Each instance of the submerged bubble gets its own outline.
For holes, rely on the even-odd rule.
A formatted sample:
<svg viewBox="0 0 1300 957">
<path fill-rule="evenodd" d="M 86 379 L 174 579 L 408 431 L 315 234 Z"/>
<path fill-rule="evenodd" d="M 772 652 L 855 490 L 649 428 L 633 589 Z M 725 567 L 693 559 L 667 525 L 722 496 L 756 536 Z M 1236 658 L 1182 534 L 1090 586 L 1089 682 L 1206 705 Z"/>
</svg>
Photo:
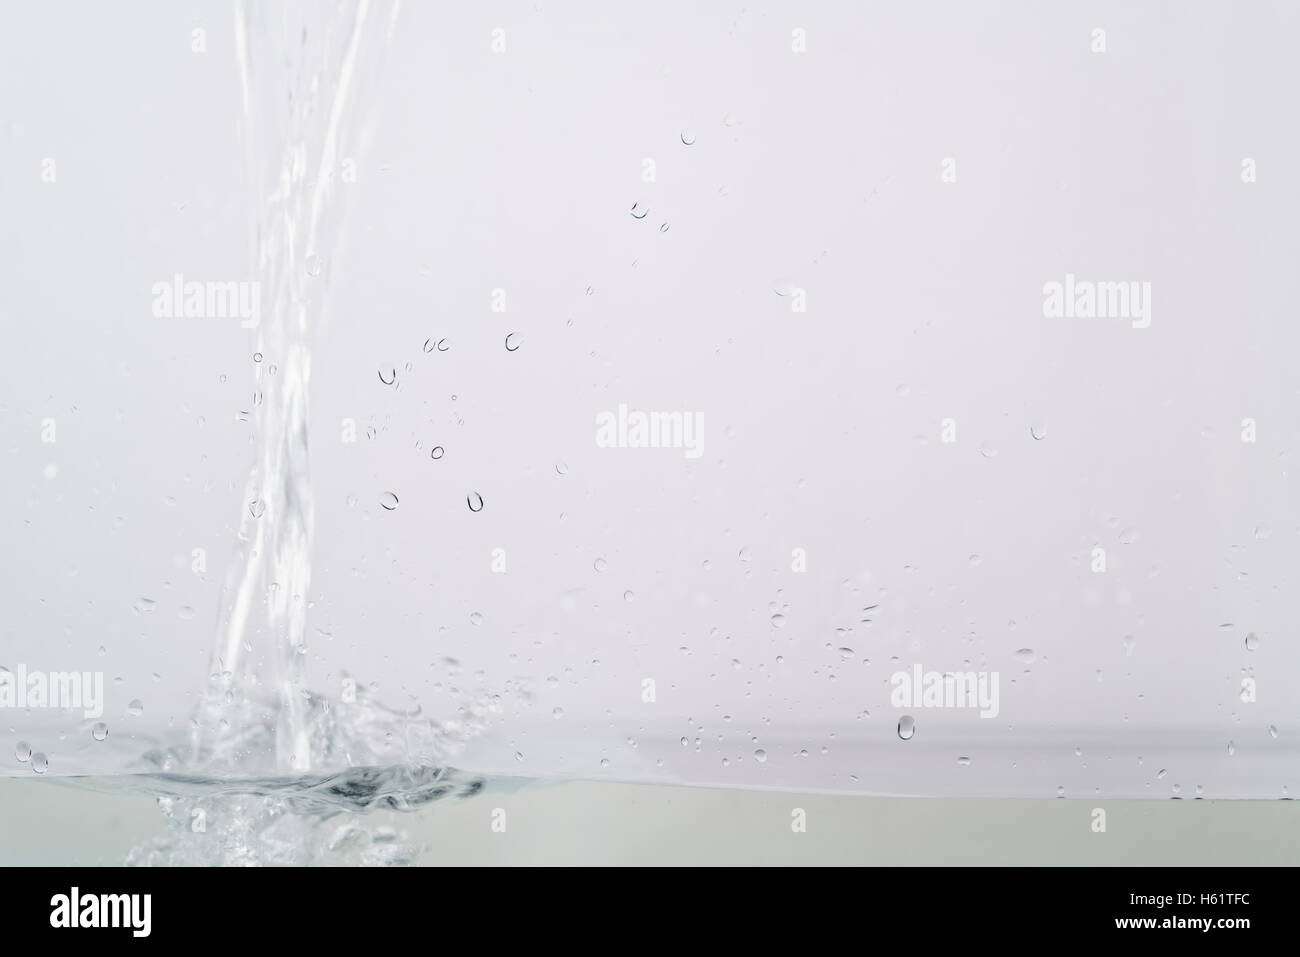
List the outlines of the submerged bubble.
<svg viewBox="0 0 1300 957">
<path fill-rule="evenodd" d="M 470 511 L 476 513 L 481 512 L 484 506 L 484 501 L 481 495 L 477 492 L 472 492 L 467 495 L 467 504 Z"/>
<path fill-rule="evenodd" d="M 915 730 L 915 719 L 909 715 L 905 715 L 898 721 L 897 730 L 898 737 L 902 740 L 909 740 L 914 736 Z"/>
<path fill-rule="evenodd" d="M 396 509 L 399 504 L 399 499 L 397 495 L 391 491 L 387 491 L 381 495 L 379 503 L 384 509 L 391 511 Z"/>
<path fill-rule="evenodd" d="M 108 735 L 108 726 L 102 722 L 98 722 L 91 728 L 92 737 L 97 741 L 104 741 Z"/>
</svg>

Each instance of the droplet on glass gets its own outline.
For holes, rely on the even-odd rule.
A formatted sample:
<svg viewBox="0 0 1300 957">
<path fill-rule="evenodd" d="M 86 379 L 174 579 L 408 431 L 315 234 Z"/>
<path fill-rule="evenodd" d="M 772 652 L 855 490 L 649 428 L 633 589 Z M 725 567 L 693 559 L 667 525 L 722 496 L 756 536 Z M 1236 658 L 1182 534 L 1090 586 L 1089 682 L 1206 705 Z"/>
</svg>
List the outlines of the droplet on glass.
<svg viewBox="0 0 1300 957">
<path fill-rule="evenodd" d="M 36 753 L 31 756 L 31 766 L 33 771 L 38 774 L 42 774 L 47 771 L 49 764 L 48 756 L 44 753 Z"/>
<path fill-rule="evenodd" d="M 134 699 L 127 704 L 127 714 L 134 716 L 138 716 L 142 714 L 144 710 L 144 705 L 140 699 Z"/>
<path fill-rule="evenodd" d="M 484 506 L 484 501 L 481 495 L 476 492 L 472 492 L 467 495 L 467 504 L 471 512 L 480 513 Z"/>
<path fill-rule="evenodd" d="M 663 222 L 659 228 L 660 232 L 667 232 L 670 228 L 668 222 Z"/>
<path fill-rule="evenodd" d="M 15 758 L 20 763 L 25 763 L 31 758 L 32 752 L 31 746 L 25 741 L 20 741 L 16 744 L 15 751 Z"/>
<path fill-rule="evenodd" d="M 1030 423 L 1030 433 L 1032 438 L 1037 441 L 1044 439 L 1046 434 L 1046 425 L 1040 420 L 1035 419 Z"/>
<path fill-rule="evenodd" d="M 376 371 L 381 382 L 386 385 L 393 385 L 397 377 L 396 367 L 386 370 L 382 368 Z"/>
<path fill-rule="evenodd" d="M 472 625 L 477 626 L 481 625 L 483 621 L 483 615 L 479 612 L 475 611 L 468 617 Z"/>
<path fill-rule="evenodd" d="M 1034 662 L 1036 655 L 1033 649 L 1029 648 L 1021 648 L 1014 653 L 1017 660 L 1026 664 L 1030 664 Z"/>
<path fill-rule="evenodd" d="M 630 211 L 632 218 L 639 220 L 644 219 L 648 213 L 648 208 L 638 203 L 634 203 Z"/>
<path fill-rule="evenodd" d="M 319 256 L 310 253 L 306 258 L 305 262 L 307 274 L 313 277 L 317 277 L 321 274 L 322 268 L 322 262 Z"/>
<path fill-rule="evenodd" d="M 967 756 L 961 756 L 957 758 L 957 765 L 963 767 L 970 766 L 972 760 Z"/>
<path fill-rule="evenodd" d="M 386 491 L 381 495 L 379 503 L 384 509 L 391 511 L 395 510 L 399 504 L 399 499 L 397 495 L 390 491 Z"/>
<path fill-rule="evenodd" d="M 909 740 L 914 736 L 915 730 L 915 721 L 913 717 L 906 715 L 899 719 L 897 730 L 898 737 L 902 740 Z"/>
<path fill-rule="evenodd" d="M 1244 640 L 1245 649 L 1252 652 L 1258 649 L 1260 642 L 1258 636 L 1252 632 L 1247 634 Z"/>
<path fill-rule="evenodd" d="M 255 519 L 260 519 L 265 512 L 266 506 L 262 500 L 258 499 L 249 503 L 249 511 L 251 516 Z"/>
<path fill-rule="evenodd" d="M 767 759 L 767 752 L 763 749 L 757 749 L 754 753 L 755 760 L 760 763 L 765 763 Z"/>
<path fill-rule="evenodd" d="M 569 471 L 569 466 L 563 461 L 558 461 L 555 466 L 555 471 L 560 475 L 567 475 Z"/>
<path fill-rule="evenodd" d="M 603 557 L 599 557 L 594 560 L 593 566 L 595 571 L 602 574 L 607 568 L 607 562 Z"/>
<path fill-rule="evenodd" d="M 510 352 L 517 351 L 520 345 L 518 337 L 516 333 L 510 333 L 505 338 L 504 343 L 506 350 Z"/>
<path fill-rule="evenodd" d="M 431 451 L 431 458 L 435 460 L 441 459 L 445 453 L 445 449 L 441 446 L 435 446 Z"/>
<path fill-rule="evenodd" d="M 108 726 L 102 722 L 97 722 L 92 728 L 92 737 L 97 741 L 104 741 L 108 735 Z"/>
<path fill-rule="evenodd" d="M 683 130 L 680 135 L 680 138 L 683 145 L 690 146 L 696 142 L 696 136 L 694 132 L 689 130 Z"/>
</svg>

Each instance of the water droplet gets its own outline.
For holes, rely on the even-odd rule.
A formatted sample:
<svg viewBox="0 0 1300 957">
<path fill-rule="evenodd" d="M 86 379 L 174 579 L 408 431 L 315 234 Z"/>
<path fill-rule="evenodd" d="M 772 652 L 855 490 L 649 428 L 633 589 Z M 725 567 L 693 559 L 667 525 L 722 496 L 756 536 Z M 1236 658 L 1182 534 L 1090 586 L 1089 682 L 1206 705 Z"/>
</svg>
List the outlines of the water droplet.
<svg viewBox="0 0 1300 957">
<path fill-rule="evenodd" d="M 602 769 L 606 769 L 610 767 L 610 762 L 608 758 L 602 758 L 600 761 L 600 765 Z"/>
<path fill-rule="evenodd" d="M 1065 790 L 1064 786 L 1058 786 L 1056 790 L 1056 794 L 1058 798 L 1063 798 L 1065 794 Z"/>
<path fill-rule="evenodd" d="M 310 253 L 305 259 L 306 271 L 309 276 L 317 277 L 321 274 L 322 268 L 322 262 L 319 256 Z"/>
<path fill-rule="evenodd" d="M 381 382 L 386 385 L 392 385 L 395 383 L 397 376 L 396 368 L 394 367 L 386 370 L 382 368 L 376 371 Z"/>
<path fill-rule="evenodd" d="M 563 461 L 556 462 L 555 469 L 558 475 L 567 475 L 569 471 L 569 466 Z"/>
<path fill-rule="evenodd" d="M 42 774 L 47 771 L 49 764 L 48 756 L 44 753 L 39 753 L 31 754 L 31 766 L 33 771 L 38 774 Z"/>
<path fill-rule="evenodd" d="M 1278 728 L 1274 725 L 1269 725 L 1268 732 L 1271 738 L 1276 739 L 1278 738 Z"/>
<path fill-rule="evenodd" d="M 1167 769 L 1162 768 L 1158 771 L 1157 775 L 1157 779 L 1162 779 L 1168 774 Z"/>
<path fill-rule="evenodd" d="M 625 602 L 631 603 L 635 600 L 635 596 L 634 592 L 630 590 L 626 590 L 623 595 Z"/>
<path fill-rule="evenodd" d="M 195 618 L 196 612 L 192 606 L 184 605 L 178 611 L 178 617 L 183 620 L 191 620 Z"/>
<path fill-rule="evenodd" d="M 1248 651 L 1254 651 L 1258 649 L 1259 645 L 1259 637 L 1254 633 L 1252 632 L 1247 634 L 1244 641 L 1245 647 Z"/>
<path fill-rule="evenodd" d="M 266 506 L 262 500 L 258 499 L 249 503 L 249 514 L 255 519 L 260 519 L 265 512 Z"/>
<path fill-rule="evenodd" d="M 1227 754 L 1232 757 L 1235 753 L 1235 743 L 1230 740 L 1227 745 Z"/>
<path fill-rule="evenodd" d="M 961 756 L 957 758 L 956 762 L 958 765 L 963 767 L 970 766 L 972 760 L 967 756 Z"/>
<path fill-rule="evenodd" d="M 483 615 L 476 611 L 470 614 L 469 619 L 472 625 L 477 626 L 481 625 L 483 621 Z"/>
<path fill-rule="evenodd" d="M 1036 655 L 1033 649 L 1029 648 L 1021 648 L 1014 653 L 1017 660 L 1026 664 L 1030 664 L 1035 661 Z"/>
<path fill-rule="evenodd" d="M 552 716 L 554 720 L 559 720 L 563 718 L 565 713 L 563 708 L 559 707 L 555 707 L 552 712 Z"/>
<path fill-rule="evenodd" d="M 1132 527 L 1127 527 L 1120 532 L 1119 539 L 1122 545 L 1130 545 L 1137 541 L 1139 535 L 1137 529 Z"/>
<path fill-rule="evenodd" d="M 752 556 L 751 549 L 747 546 L 741 548 L 738 553 L 738 556 L 741 561 L 747 563 L 752 560 Z"/>
<path fill-rule="evenodd" d="M 696 136 L 693 131 L 684 129 L 680 135 L 680 139 L 683 145 L 690 146 L 696 142 Z"/>
<path fill-rule="evenodd" d="M 982 562 L 981 556 L 977 554 L 971 554 L 968 559 L 968 563 L 973 567 L 979 566 Z"/>
<path fill-rule="evenodd" d="M 660 232 L 667 232 L 670 227 L 668 222 L 663 222 L 659 228 Z"/>
<path fill-rule="evenodd" d="M 467 504 L 471 512 L 480 513 L 484 506 L 484 501 L 481 495 L 476 492 L 472 492 L 467 495 Z"/>
<path fill-rule="evenodd" d="M 15 757 L 18 762 L 25 763 L 31 758 L 32 752 L 31 746 L 25 741 L 19 741 L 15 748 Z"/>
<path fill-rule="evenodd" d="M 391 511 L 395 510 L 399 504 L 399 499 L 397 495 L 390 491 L 386 491 L 380 497 L 379 504 L 385 509 Z"/>
<path fill-rule="evenodd" d="M 524 756 L 522 752 L 516 751 L 514 757 L 517 762 L 521 762 L 524 760 Z"/>
<path fill-rule="evenodd" d="M 596 572 L 601 573 L 605 571 L 607 567 L 607 563 L 605 559 L 599 557 L 594 560 L 593 567 Z"/>
<path fill-rule="evenodd" d="M 786 620 L 784 614 L 777 613 L 772 615 L 770 619 L 771 623 L 774 628 L 780 628 L 784 626 Z"/>
<path fill-rule="evenodd" d="M 516 333 L 510 333 L 505 338 L 504 342 L 506 350 L 510 352 L 517 351 L 520 344 Z"/>
<path fill-rule="evenodd" d="M 1044 439 L 1046 434 L 1046 425 L 1040 420 L 1034 419 L 1030 425 L 1030 433 L 1032 438 L 1037 441 Z"/>
<path fill-rule="evenodd" d="M 979 451 L 982 456 L 988 459 L 991 459 L 997 456 L 997 449 L 990 442 L 986 441 L 980 445 Z"/>
<path fill-rule="evenodd" d="M 755 760 L 760 763 L 765 763 L 767 759 L 767 754 L 765 750 L 761 749 L 757 749 L 754 753 Z"/>
<path fill-rule="evenodd" d="M 903 740 L 910 740 L 913 736 L 915 732 L 915 721 L 913 717 L 906 715 L 899 720 L 897 727 L 898 737 Z"/>
<path fill-rule="evenodd" d="M 92 737 L 97 741 L 104 741 L 108 735 L 108 726 L 102 722 L 97 722 L 92 728 Z"/>
<path fill-rule="evenodd" d="M 253 361 L 256 363 L 261 363 L 263 360 L 263 354 L 260 352 L 255 352 L 253 356 Z"/>
<path fill-rule="evenodd" d="M 441 446 L 435 446 L 431 451 L 431 458 L 435 460 L 441 459 L 445 453 L 445 449 Z"/>
<path fill-rule="evenodd" d="M 156 601 L 146 597 L 141 597 L 134 603 L 133 610 L 138 614 L 145 614 L 153 612 L 156 607 Z"/>
<path fill-rule="evenodd" d="M 1124 648 L 1126 655 L 1131 656 L 1136 644 L 1136 638 L 1132 635 L 1125 635 L 1122 639 L 1122 645 Z"/>
<path fill-rule="evenodd" d="M 636 220 L 644 219 L 648 212 L 648 207 L 645 207 L 638 203 L 635 203 L 631 209 L 631 216 Z"/>
<path fill-rule="evenodd" d="M 138 716 L 142 714 L 144 709 L 144 705 L 140 699 L 134 699 L 127 704 L 127 714 L 134 716 Z"/>
<path fill-rule="evenodd" d="M 853 649 L 848 647 L 840 647 L 838 650 L 841 659 L 849 659 L 854 657 L 855 653 Z"/>
</svg>

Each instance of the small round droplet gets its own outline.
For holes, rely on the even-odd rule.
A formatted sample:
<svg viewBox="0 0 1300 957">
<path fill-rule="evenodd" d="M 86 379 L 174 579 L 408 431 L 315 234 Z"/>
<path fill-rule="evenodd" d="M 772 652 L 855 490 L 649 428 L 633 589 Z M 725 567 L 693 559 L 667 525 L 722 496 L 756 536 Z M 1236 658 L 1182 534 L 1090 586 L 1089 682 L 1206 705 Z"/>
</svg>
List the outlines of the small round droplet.
<svg viewBox="0 0 1300 957">
<path fill-rule="evenodd" d="M 1036 441 L 1040 441 L 1044 439 L 1046 435 L 1046 424 L 1040 420 L 1034 419 L 1029 426 L 1031 437 Z"/>
<path fill-rule="evenodd" d="M 555 707 L 552 712 L 552 716 L 554 720 L 559 720 L 563 718 L 565 713 L 563 707 Z"/>
<path fill-rule="evenodd" d="M 754 753 L 755 760 L 760 763 L 765 763 L 767 759 L 767 752 L 763 749 L 757 749 Z"/>
<path fill-rule="evenodd" d="M 741 548 L 738 553 L 738 557 L 742 562 L 749 563 L 752 559 L 751 549 L 747 546 Z"/>
<path fill-rule="evenodd" d="M 610 767 L 610 762 L 608 758 L 602 758 L 600 761 L 600 765 L 602 769 L 606 769 Z"/>
<path fill-rule="evenodd" d="M 144 710 L 144 705 L 140 699 L 134 699 L 127 704 L 127 714 L 134 716 L 138 716 L 142 714 Z"/>
<path fill-rule="evenodd" d="M 966 767 L 971 765 L 971 759 L 967 756 L 961 756 L 957 758 L 956 762 L 959 766 Z"/>
<path fill-rule="evenodd" d="M 846 660 L 854 657 L 855 653 L 852 648 L 846 646 L 838 648 L 838 653 L 842 659 Z"/>
<path fill-rule="evenodd" d="M 397 377 L 396 367 L 388 369 L 382 369 L 377 370 L 378 377 L 383 384 L 388 385 L 393 385 Z"/>
<path fill-rule="evenodd" d="M 979 450 L 981 455 L 987 459 L 991 459 L 996 457 L 998 453 L 996 447 L 992 445 L 992 443 L 985 441 L 980 446 Z"/>
<path fill-rule="evenodd" d="M 15 758 L 20 763 L 25 763 L 32 757 L 32 750 L 30 744 L 25 741 L 19 741 L 15 748 Z"/>
<path fill-rule="evenodd" d="M 902 740 L 909 740 L 914 736 L 915 730 L 915 721 L 913 717 L 906 715 L 899 720 L 897 727 L 898 737 Z"/>
<path fill-rule="evenodd" d="M 467 504 L 470 511 L 476 513 L 481 512 L 484 506 L 484 501 L 481 495 L 476 492 L 472 492 L 467 495 Z"/>
<path fill-rule="evenodd" d="M 1235 743 L 1230 740 L 1227 745 L 1227 754 L 1232 757 L 1235 753 Z"/>
<path fill-rule="evenodd" d="M 258 499 L 249 503 L 249 514 L 255 519 L 260 519 L 265 512 L 266 506 L 262 500 Z"/>
<path fill-rule="evenodd" d="M 1248 651 L 1254 651 L 1258 649 L 1259 645 L 1259 637 L 1254 633 L 1252 632 L 1247 634 L 1244 641 L 1245 647 Z"/>
<path fill-rule="evenodd" d="M 784 615 L 779 613 L 771 615 L 770 622 L 774 628 L 780 628 L 784 626 L 786 620 Z"/>
<path fill-rule="evenodd" d="M 1015 653 L 1016 659 L 1022 663 L 1029 664 L 1033 663 L 1036 659 L 1036 655 L 1033 649 L 1029 648 L 1020 648 Z"/>
<path fill-rule="evenodd" d="M 563 461 L 556 462 L 555 469 L 556 473 L 562 476 L 567 475 L 569 471 L 569 467 L 567 463 Z"/>
<path fill-rule="evenodd" d="M 688 146 L 694 145 L 696 141 L 696 136 L 694 132 L 690 130 L 683 130 L 680 135 L 680 138 L 683 145 Z"/>
<path fill-rule="evenodd" d="M 595 571 L 602 574 L 607 568 L 607 561 L 603 558 L 599 557 L 594 560 L 593 565 Z"/>
<path fill-rule="evenodd" d="M 102 722 L 97 722 L 92 728 L 92 737 L 97 741 L 104 741 L 108 735 L 108 725 Z"/>
<path fill-rule="evenodd" d="M 387 491 L 381 495 L 379 503 L 385 510 L 392 511 L 396 509 L 400 503 L 397 495 L 391 491 Z"/>
<path fill-rule="evenodd" d="M 514 757 L 517 762 L 521 762 L 524 760 L 524 756 L 522 752 L 516 751 Z"/>
<path fill-rule="evenodd" d="M 319 256 L 310 253 L 306 258 L 305 262 L 307 275 L 317 277 L 321 274 L 322 268 L 322 262 Z"/>
<path fill-rule="evenodd" d="M 253 356 L 253 361 L 256 363 L 261 363 L 263 360 L 263 354 L 260 352 L 255 352 Z"/>
<path fill-rule="evenodd" d="M 1269 725 L 1268 732 L 1271 738 L 1276 739 L 1278 738 L 1278 728 L 1274 725 Z"/>
<path fill-rule="evenodd" d="M 648 212 L 648 208 L 638 203 L 634 203 L 631 209 L 631 216 L 635 219 L 639 220 L 644 219 Z"/>
<path fill-rule="evenodd" d="M 31 766 L 33 771 L 38 774 L 43 774 L 48 770 L 49 764 L 48 756 L 44 753 L 39 753 L 31 754 Z"/>
<path fill-rule="evenodd" d="M 441 459 L 445 453 L 445 449 L 441 446 L 435 446 L 431 451 L 431 458 L 435 460 Z"/>
<path fill-rule="evenodd" d="M 483 621 L 483 615 L 476 611 L 469 616 L 469 619 L 472 625 L 477 626 L 481 625 Z"/>
<path fill-rule="evenodd" d="M 635 593 L 630 590 L 625 590 L 623 597 L 624 597 L 625 602 L 630 603 L 635 600 Z"/>
<path fill-rule="evenodd" d="M 513 352 L 518 350 L 520 344 L 519 339 L 516 333 L 510 333 L 505 337 L 504 344 L 507 351 Z"/>
<path fill-rule="evenodd" d="M 660 225 L 659 230 L 661 232 L 667 232 L 670 227 L 668 222 L 665 222 Z"/>
</svg>

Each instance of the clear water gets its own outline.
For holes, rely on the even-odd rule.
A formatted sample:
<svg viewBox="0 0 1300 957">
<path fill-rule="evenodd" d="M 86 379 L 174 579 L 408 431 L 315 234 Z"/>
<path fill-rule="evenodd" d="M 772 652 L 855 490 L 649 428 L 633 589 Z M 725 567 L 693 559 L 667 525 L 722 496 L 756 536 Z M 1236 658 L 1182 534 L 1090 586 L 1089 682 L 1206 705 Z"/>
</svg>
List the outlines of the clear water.
<svg viewBox="0 0 1300 957">
<path fill-rule="evenodd" d="M 254 349 L 256 453 L 240 514 L 237 559 L 226 587 L 208 685 L 192 722 L 189 746 L 151 752 L 135 763 L 138 775 L 81 781 L 87 786 L 153 793 L 169 825 L 166 838 L 134 850 L 128 863 L 147 865 L 275 865 L 327 863 L 403 864 L 414 856 L 388 829 L 370 830 L 357 815 L 372 809 L 411 810 L 440 799 L 480 793 L 488 781 L 447 767 L 458 746 L 481 729 L 494 701 L 487 696 L 462 701 L 456 721 L 440 723 L 374 702 L 360 678 L 333 697 L 314 692 L 304 682 L 314 523 L 308 420 L 311 376 L 311 339 L 326 323 L 331 259 L 341 250 L 345 233 L 340 143 L 364 141 L 363 128 L 371 120 L 364 89 L 381 64 L 400 4 L 358 0 L 336 5 L 238 3 L 234 39 L 242 103 L 241 132 L 260 213 L 253 237 L 261 310 Z"/>
</svg>

